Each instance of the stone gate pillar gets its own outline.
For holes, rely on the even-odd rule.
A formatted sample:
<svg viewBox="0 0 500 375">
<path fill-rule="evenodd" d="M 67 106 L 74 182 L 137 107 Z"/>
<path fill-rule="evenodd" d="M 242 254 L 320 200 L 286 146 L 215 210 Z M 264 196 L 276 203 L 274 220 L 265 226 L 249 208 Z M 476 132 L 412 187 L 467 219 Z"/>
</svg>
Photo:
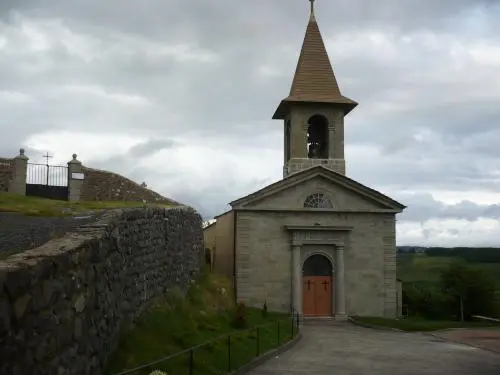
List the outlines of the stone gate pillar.
<svg viewBox="0 0 500 375">
<path fill-rule="evenodd" d="M 20 149 L 19 155 L 14 158 L 12 162 L 12 176 L 9 182 L 8 192 L 13 194 L 26 195 L 26 184 L 27 176 L 28 158 L 25 154 L 25 149 Z"/>
<path fill-rule="evenodd" d="M 77 154 L 72 154 L 73 159 L 68 162 L 68 201 L 79 201 L 81 197 L 81 192 L 84 180 L 84 176 L 82 163 L 77 159 Z"/>
</svg>

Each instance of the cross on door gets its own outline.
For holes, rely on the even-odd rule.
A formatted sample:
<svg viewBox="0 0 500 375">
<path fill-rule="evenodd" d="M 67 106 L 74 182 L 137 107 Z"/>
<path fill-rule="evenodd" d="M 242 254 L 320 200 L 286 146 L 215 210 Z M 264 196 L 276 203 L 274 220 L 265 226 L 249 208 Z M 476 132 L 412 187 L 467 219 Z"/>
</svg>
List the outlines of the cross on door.
<svg viewBox="0 0 500 375">
<path fill-rule="evenodd" d="M 322 283 L 324 285 L 324 289 L 326 292 L 327 288 L 328 283 L 329 284 L 326 280 Z"/>
<path fill-rule="evenodd" d="M 304 283 L 307 285 L 307 289 L 310 290 L 311 283 L 312 284 L 314 284 L 310 281 L 312 280 L 306 280 L 308 281 Z"/>
</svg>

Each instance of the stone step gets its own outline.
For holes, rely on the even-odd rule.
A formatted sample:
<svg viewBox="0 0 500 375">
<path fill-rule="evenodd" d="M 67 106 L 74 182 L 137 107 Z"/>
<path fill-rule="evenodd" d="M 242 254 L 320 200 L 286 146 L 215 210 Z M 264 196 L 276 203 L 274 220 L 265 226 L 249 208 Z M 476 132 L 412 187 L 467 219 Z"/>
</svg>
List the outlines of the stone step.
<svg viewBox="0 0 500 375">
<path fill-rule="evenodd" d="M 336 317 L 301 317 L 299 321 L 301 325 L 306 325 L 304 326 L 311 325 L 344 325 L 349 323 L 346 319 L 340 320 L 334 318 Z"/>
</svg>

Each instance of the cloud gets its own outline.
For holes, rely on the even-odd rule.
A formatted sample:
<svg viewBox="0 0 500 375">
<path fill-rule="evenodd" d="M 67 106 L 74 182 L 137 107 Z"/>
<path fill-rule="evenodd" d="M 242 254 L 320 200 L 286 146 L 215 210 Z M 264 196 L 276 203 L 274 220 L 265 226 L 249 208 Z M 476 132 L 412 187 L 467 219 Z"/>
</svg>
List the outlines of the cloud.
<svg viewBox="0 0 500 375">
<path fill-rule="evenodd" d="M 178 2 L 154 0 L 137 1 L 53 0 L 0 1 L 0 156 L 14 155 L 24 146 L 32 161 L 41 161 L 42 153 L 50 151 L 56 164 L 65 164 L 74 152 L 85 165 L 117 171 L 173 198 L 195 206 L 207 219 L 225 210 L 228 202 L 282 178 L 282 123 L 270 119 L 279 101 L 288 94 L 307 20 L 308 2 L 279 0 Z M 358 0 L 317 1 L 316 14 L 342 93 L 361 103 L 345 120 L 347 175 L 396 198 L 410 206 L 398 221 L 398 243 L 479 243 L 496 240 L 498 217 L 500 152 L 498 148 L 500 108 L 497 104 L 500 93 L 500 3 L 492 0 L 446 0 L 438 1 L 382 0 L 375 3 Z"/>
</svg>

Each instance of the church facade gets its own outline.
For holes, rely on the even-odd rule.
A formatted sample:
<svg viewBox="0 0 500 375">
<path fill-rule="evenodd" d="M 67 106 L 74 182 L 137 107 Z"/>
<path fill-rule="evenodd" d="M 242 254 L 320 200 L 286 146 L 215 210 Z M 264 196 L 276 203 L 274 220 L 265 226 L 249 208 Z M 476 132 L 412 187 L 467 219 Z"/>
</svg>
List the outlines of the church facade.
<svg viewBox="0 0 500 375">
<path fill-rule="evenodd" d="M 284 123 L 284 156 L 283 179 L 260 190 L 230 203 L 231 210 L 217 217 L 210 230 L 213 271 L 226 275 L 233 280 L 237 300 L 244 302 L 249 306 L 260 307 L 266 302 L 269 308 L 276 311 L 289 311 L 291 307 L 304 316 L 323 316 L 343 320 L 350 315 L 392 317 L 398 316 L 398 299 L 396 273 L 396 215 L 405 209 L 404 205 L 346 176 L 344 153 L 344 117 L 356 107 L 357 103 L 341 94 L 318 27 L 311 1 L 311 13 L 290 93 L 278 106 L 272 118 Z"/>
</svg>

